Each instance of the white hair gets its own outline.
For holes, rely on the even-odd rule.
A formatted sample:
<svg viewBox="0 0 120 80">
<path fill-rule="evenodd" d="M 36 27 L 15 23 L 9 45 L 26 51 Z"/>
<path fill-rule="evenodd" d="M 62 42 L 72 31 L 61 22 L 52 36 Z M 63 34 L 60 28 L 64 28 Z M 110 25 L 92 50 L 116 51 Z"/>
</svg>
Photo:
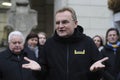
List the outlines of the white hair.
<svg viewBox="0 0 120 80">
<path fill-rule="evenodd" d="M 8 42 L 10 42 L 12 36 L 21 36 L 21 37 L 23 41 L 23 44 L 25 39 L 23 35 L 20 31 L 13 31 L 12 33 L 11 31 L 8 37 Z"/>
</svg>

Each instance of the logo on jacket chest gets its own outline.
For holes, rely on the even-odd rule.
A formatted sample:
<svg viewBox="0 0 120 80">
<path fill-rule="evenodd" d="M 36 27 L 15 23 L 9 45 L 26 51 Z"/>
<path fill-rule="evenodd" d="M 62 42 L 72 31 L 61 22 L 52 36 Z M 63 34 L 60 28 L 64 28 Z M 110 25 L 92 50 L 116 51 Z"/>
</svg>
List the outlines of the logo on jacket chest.
<svg viewBox="0 0 120 80">
<path fill-rule="evenodd" d="M 80 51 L 74 50 L 74 54 L 85 54 L 85 50 Z"/>
</svg>

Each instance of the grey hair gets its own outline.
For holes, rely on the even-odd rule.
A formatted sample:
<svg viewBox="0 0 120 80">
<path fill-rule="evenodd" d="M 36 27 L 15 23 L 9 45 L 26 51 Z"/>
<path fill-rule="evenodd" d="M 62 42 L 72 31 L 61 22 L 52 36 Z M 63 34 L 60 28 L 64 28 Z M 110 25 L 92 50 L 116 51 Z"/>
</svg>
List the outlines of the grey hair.
<svg viewBox="0 0 120 80">
<path fill-rule="evenodd" d="M 72 14 L 72 17 L 74 21 L 77 21 L 77 18 L 76 13 L 74 9 L 70 7 L 64 7 L 62 8 L 57 11 L 56 10 L 56 14 L 61 12 L 68 11 Z"/>
<path fill-rule="evenodd" d="M 21 37 L 23 41 L 24 44 L 25 39 L 23 35 L 20 31 L 12 31 L 14 32 L 10 32 L 10 34 L 8 36 L 8 42 L 10 42 L 12 36 L 21 36 Z"/>
</svg>

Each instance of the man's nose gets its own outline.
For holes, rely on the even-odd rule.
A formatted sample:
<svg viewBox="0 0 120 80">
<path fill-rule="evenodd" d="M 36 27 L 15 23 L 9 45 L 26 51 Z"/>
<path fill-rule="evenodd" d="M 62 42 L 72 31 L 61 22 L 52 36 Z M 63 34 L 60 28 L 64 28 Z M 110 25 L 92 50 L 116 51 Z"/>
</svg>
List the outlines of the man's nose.
<svg viewBox="0 0 120 80">
<path fill-rule="evenodd" d="M 60 21 L 59 27 L 64 27 L 64 24 L 61 22 Z"/>
<path fill-rule="evenodd" d="M 19 44 L 20 43 L 16 43 L 17 47 Z"/>
</svg>

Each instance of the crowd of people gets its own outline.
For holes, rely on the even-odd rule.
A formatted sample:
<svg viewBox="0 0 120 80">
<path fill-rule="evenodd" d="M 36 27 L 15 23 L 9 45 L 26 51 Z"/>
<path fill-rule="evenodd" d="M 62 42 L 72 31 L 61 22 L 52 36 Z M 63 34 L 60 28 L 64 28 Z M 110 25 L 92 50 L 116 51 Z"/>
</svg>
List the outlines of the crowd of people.
<svg viewBox="0 0 120 80">
<path fill-rule="evenodd" d="M 8 36 L 8 46 L 5 51 L 0 52 L 0 80 L 120 80 L 120 50 L 119 31 L 115 28 L 111 28 L 106 31 L 105 42 L 105 44 L 103 39 L 100 35 L 96 35 L 92 38 L 84 34 L 84 29 L 82 26 L 78 25 L 78 21 L 76 16 L 76 12 L 72 8 L 68 7 L 66 7 L 59 9 L 55 14 L 55 29 L 54 34 L 50 37 L 48 39 L 46 33 L 42 32 L 37 33 L 33 32 L 29 33 L 25 39 L 24 35 L 19 31 L 12 31 Z"/>
<path fill-rule="evenodd" d="M 104 70 L 112 75 L 112 79 L 115 80 L 120 80 L 120 74 L 119 76 L 120 72 L 119 74 L 120 70 L 120 67 L 119 69 L 120 63 L 119 65 L 120 61 L 120 53 L 119 55 L 120 51 L 120 44 L 119 37 L 120 39 L 119 35 L 120 37 L 118 29 L 114 28 L 110 28 L 106 31 L 105 42 L 104 44 L 103 42 L 103 38 L 98 35 L 95 35 L 93 38 L 94 41 L 98 49 L 102 55 L 104 57 L 108 57 L 110 58 L 106 61 L 105 65 L 107 66 L 104 68 Z M 102 80 L 107 80 L 103 78 L 102 78 Z"/>
</svg>

